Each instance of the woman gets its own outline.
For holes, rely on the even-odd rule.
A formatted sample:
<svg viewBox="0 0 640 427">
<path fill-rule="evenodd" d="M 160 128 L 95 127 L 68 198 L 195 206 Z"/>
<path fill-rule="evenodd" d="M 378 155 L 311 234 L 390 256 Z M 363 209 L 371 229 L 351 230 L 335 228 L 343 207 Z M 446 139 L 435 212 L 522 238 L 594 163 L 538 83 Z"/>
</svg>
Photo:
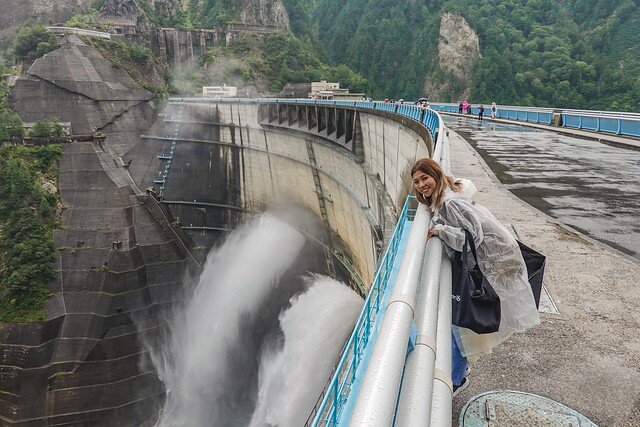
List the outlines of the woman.
<svg viewBox="0 0 640 427">
<path fill-rule="evenodd" d="M 418 201 L 426 205 L 433 214 L 432 225 L 429 230 L 427 238 L 438 236 L 452 251 L 462 251 L 465 240 L 465 228 L 472 235 L 477 249 L 478 264 L 481 270 L 500 298 L 501 306 L 501 322 L 498 332 L 479 335 L 468 329 L 453 326 L 452 359 L 452 378 L 454 386 L 454 396 L 469 385 L 465 375 L 467 365 L 466 356 L 475 356 L 488 352 L 516 332 L 522 332 L 540 322 L 533 295 L 528 280 L 526 267 L 516 240 L 509 232 L 487 209 L 471 200 L 476 189 L 472 182 L 447 176 L 437 162 L 427 157 L 417 161 L 410 172 Z"/>
</svg>

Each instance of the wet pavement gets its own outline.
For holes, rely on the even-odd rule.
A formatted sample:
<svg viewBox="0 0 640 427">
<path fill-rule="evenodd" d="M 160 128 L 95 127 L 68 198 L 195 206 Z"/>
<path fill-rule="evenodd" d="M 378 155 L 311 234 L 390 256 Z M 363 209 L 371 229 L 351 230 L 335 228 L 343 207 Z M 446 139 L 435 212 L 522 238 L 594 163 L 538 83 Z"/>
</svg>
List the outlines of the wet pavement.
<svg viewBox="0 0 640 427">
<path fill-rule="evenodd" d="M 555 313 L 541 312 L 541 324 L 511 338 L 471 363 L 470 386 L 453 400 L 453 425 L 457 426 L 462 409 L 469 399 L 499 390 L 510 390 L 538 395 L 555 401 L 582 414 L 601 427 L 640 427 L 640 313 L 638 309 L 640 266 L 638 261 L 563 225 L 563 221 L 555 219 L 516 197 L 494 174 L 485 160 L 456 131 L 449 134 L 452 174 L 473 180 L 479 190 L 473 199 L 486 207 L 523 242 L 546 256 L 544 283 L 557 309 Z M 479 129 L 467 128 L 467 138 L 473 140 L 472 135 L 482 141 L 474 144 L 484 147 L 486 158 L 493 161 L 493 167 L 500 166 L 514 184 L 530 181 L 530 186 L 542 192 L 553 183 L 587 186 L 589 167 L 597 168 L 592 182 L 606 184 L 610 181 L 599 176 L 611 160 L 584 165 L 582 158 L 563 158 L 564 151 L 553 151 L 545 145 L 545 138 L 555 138 L 554 134 L 498 130 L 505 133 L 487 143 L 491 128 Z M 557 206 L 543 199 L 558 197 L 568 205 L 575 197 L 582 204 L 600 202 L 595 196 L 585 202 L 582 192 L 538 196 L 552 206 Z M 500 422 L 496 419 L 493 423 L 503 426 L 529 426 L 535 423 L 512 421 Z M 587 172 L 569 173 L 574 163 Z M 541 180 L 547 170 L 558 170 L 547 180 Z M 549 159 L 547 163 L 534 161 L 532 154 Z M 564 422 L 549 422 L 543 425 L 570 425 Z M 593 217 L 600 221 L 600 213 L 595 208 Z M 503 140 L 503 147 L 495 146 Z M 579 147 L 567 150 L 579 151 Z"/>
<path fill-rule="evenodd" d="M 554 132 L 486 121 L 481 123 L 475 119 L 443 116 L 447 126 L 460 135 L 475 148 L 503 184 L 516 196 L 561 222 L 597 240 L 640 260 L 640 157 L 640 152 L 558 134 Z"/>
</svg>

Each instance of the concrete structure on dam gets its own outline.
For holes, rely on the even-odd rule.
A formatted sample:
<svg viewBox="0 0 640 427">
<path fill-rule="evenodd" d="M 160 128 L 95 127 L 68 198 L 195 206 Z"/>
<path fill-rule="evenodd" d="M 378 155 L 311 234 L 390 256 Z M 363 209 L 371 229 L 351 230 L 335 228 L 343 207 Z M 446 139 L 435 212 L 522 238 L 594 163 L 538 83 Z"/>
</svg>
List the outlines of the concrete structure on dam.
<svg viewBox="0 0 640 427">
<path fill-rule="evenodd" d="M 48 286 L 53 294 L 47 305 L 48 320 L 42 324 L 0 324 L 0 423 L 4 425 L 90 425 L 139 424 L 154 420 L 164 399 L 165 388 L 150 365 L 140 338 L 161 334 L 164 314 L 185 286 L 185 276 L 197 274 L 206 250 L 245 217 L 261 210 L 277 200 L 293 201 L 314 212 L 327 225 L 328 235 L 320 244 L 326 270 L 348 280 L 362 294 L 370 282 L 383 239 L 395 225 L 395 215 L 410 190 L 408 171 L 416 158 L 430 155 L 432 144 L 428 130 L 405 116 L 353 107 L 239 102 L 170 102 L 160 116 L 149 101 L 150 95 L 124 74 L 110 66 L 94 49 L 78 40 L 36 61 L 30 71 L 18 81 L 11 98 L 12 106 L 24 120 L 33 121 L 49 117 L 55 112 L 79 131 L 101 130 L 107 139 L 64 144 L 59 181 L 64 227 L 55 233 L 57 278 Z M 157 197 L 144 192 L 152 186 Z"/>
<path fill-rule="evenodd" d="M 327 245 L 336 258 L 332 263 L 355 269 L 359 283 L 370 283 L 382 234 L 389 226 L 388 208 L 400 209 L 410 188 L 409 170 L 416 158 L 427 156 L 431 142 L 428 131 L 414 121 L 384 112 L 371 113 L 355 108 L 339 108 L 331 106 L 264 103 L 210 102 L 203 100 L 191 102 L 172 101 L 160 119 L 122 159 L 131 163 L 130 174 L 140 189 L 152 186 L 162 195 L 162 199 L 196 243 L 209 247 L 216 235 L 237 223 L 243 214 L 263 210 L 271 202 L 278 199 L 296 201 L 315 212 L 334 233 Z"/>
</svg>

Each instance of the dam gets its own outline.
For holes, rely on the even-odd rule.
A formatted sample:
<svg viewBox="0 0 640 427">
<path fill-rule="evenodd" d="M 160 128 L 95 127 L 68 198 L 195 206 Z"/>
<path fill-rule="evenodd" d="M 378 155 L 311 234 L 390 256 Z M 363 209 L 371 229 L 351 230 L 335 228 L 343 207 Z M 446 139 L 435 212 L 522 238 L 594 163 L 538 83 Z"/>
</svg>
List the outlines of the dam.
<svg viewBox="0 0 640 427">
<path fill-rule="evenodd" d="M 515 338 L 474 364 L 473 383 L 463 397 L 497 388 L 524 390 L 562 401 L 602 425 L 634 425 L 638 418 L 637 390 L 640 383 L 637 328 L 637 262 L 589 237 L 591 228 L 580 233 L 514 199 L 488 166 L 492 158 L 478 156 L 454 130 L 496 155 L 501 145 L 481 145 L 493 137 L 455 122 L 445 129 L 435 111 L 394 104 L 271 99 L 239 100 L 169 99 L 166 106 L 154 106 L 150 95 L 80 42 L 46 55 L 15 88 L 15 108 L 25 118 L 38 119 L 36 105 L 57 113 L 81 132 L 103 131 L 105 139 L 64 144 L 59 181 L 65 227 L 55 232 L 57 278 L 49 285 L 53 295 L 47 306 L 47 322 L 40 324 L 0 324 L 0 421 L 7 425 L 154 425 L 172 391 L 153 364 L 155 338 L 164 336 L 172 308 L 204 270 L 210 250 L 222 250 L 227 235 L 273 205 L 293 204 L 286 209 L 311 213 L 299 226 L 306 238 L 294 268 L 282 273 L 286 289 L 274 297 L 273 307 L 244 322 L 240 335 L 259 329 L 258 336 L 269 336 L 270 327 L 278 328 L 278 313 L 303 286 L 299 277 L 308 270 L 335 278 L 363 298 L 369 292 L 411 189 L 408 173 L 416 158 L 434 156 L 438 139 L 449 133 L 451 169 L 456 176 L 471 177 L 479 187 L 478 201 L 491 209 L 517 236 L 549 256 L 545 284 L 556 311 L 544 313 L 542 326 Z M 256 406 L 256 378 L 242 378 L 242 386 L 230 385 L 230 400 L 252 389 L 247 407 Z M 638 184 L 631 179 L 624 184 L 632 195 Z M 452 413 L 461 413 L 463 401 L 455 400 Z M 258 360 L 248 357 L 254 373 Z M 633 159 L 634 153 L 626 150 L 623 158 Z M 77 82 L 68 79 L 70 65 Z"/>
<path fill-rule="evenodd" d="M 223 234 L 256 212 L 266 209 L 276 195 L 295 201 L 320 219 L 326 232 L 314 239 L 316 271 L 336 276 L 362 296 L 367 292 L 384 239 L 395 226 L 394 212 L 402 207 L 410 188 L 408 172 L 416 157 L 429 156 L 432 145 L 430 131 L 409 118 L 357 108 L 341 109 L 330 106 L 307 106 L 304 111 L 296 105 L 232 102 L 209 103 L 172 101 L 138 142 L 125 147 L 120 131 L 102 145 L 91 142 L 66 144 L 61 162 L 60 191 L 65 208 L 65 229 L 56 232 L 58 278 L 53 286 L 54 296 L 47 305 L 48 321 L 42 325 L 8 324 L 2 326 L 3 401 L 2 422 L 59 424 L 80 423 L 146 422 L 150 414 L 157 414 L 166 392 L 150 364 L 140 363 L 147 353 L 140 343 L 141 335 L 160 334 L 164 312 L 178 294 L 186 276 L 198 274 L 207 252 Z M 131 319 L 144 317 L 142 331 Z"/>
</svg>

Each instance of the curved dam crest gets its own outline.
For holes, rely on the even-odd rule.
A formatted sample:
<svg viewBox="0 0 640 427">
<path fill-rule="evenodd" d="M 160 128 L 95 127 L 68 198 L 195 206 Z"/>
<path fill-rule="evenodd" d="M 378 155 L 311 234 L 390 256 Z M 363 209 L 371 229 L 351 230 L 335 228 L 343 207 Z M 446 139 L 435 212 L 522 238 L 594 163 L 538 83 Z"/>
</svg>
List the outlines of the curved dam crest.
<svg viewBox="0 0 640 427">
<path fill-rule="evenodd" d="M 429 133 L 388 112 L 364 112 L 354 108 L 316 107 L 301 112 L 295 104 L 197 103 L 170 103 L 143 137 L 132 141 L 128 138 L 140 129 L 136 107 L 116 117 L 104 128 L 106 142 L 65 144 L 61 163 L 60 190 L 63 202 L 70 207 L 64 213 L 65 229 L 56 232 L 58 279 L 49 286 L 55 296 L 48 302 L 48 321 L 41 325 L 0 325 L 0 354 L 2 389 L 0 400 L 0 421 L 9 425 L 24 423 L 55 425 L 82 423 L 97 425 L 149 422 L 149 416 L 156 416 L 164 400 L 165 388 L 148 364 L 140 362 L 149 358 L 131 316 L 147 318 L 145 334 L 159 334 L 165 326 L 165 316 L 184 286 L 186 277 L 198 274 L 187 250 L 199 260 L 226 233 L 279 198 L 293 200 L 321 219 L 327 232 L 316 238 L 315 264 L 325 272 L 344 281 L 363 294 L 371 280 L 380 248 L 395 224 L 394 215 L 410 190 L 408 171 L 416 158 L 428 156 L 431 145 Z M 157 181 L 166 172 L 161 201 L 142 193 L 149 187 L 159 192 Z M 37 84 L 58 92 L 68 90 L 49 81 L 29 79 L 29 85 Z M 170 166 L 162 159 L 174 148 Z M 91 49 L 70 50 L 75 56 Z M 351 140 L 346 142 L 349 125 Z"/>
<path fill-rule="evenodd" d="M 262 210 L 271 202 L 279 198 L 294 200 L 311 210 L 329 226 L 336 241 L 326 243 L 352 266 L 364 284 L 372 279 L 381 232 L 386 229 L 385 206 L 398 211 L 410 189 L 408 172 L 415 159 L 427 156 L 429 143 L 420 135 L 391 118 L 353 110 L 354 126 L 362 130 L 352 144 L 332 140 L 328 130 L 318 131 L 296 121 L 290 124 L 289 118 L 271 117 L 270 104 L 196 102 L 170 102 L 162 116 L 134 147 L 123 156 L 124 161 L 131 164 L 129 171 L 139 188 L 153 187 L 158 192 L 161 180 L 163 201 L 197 244 L 208 247 L 215 238 L 248 214 Z M 168 160 L 171 152 L 171 164 L 165 179 L 162 173 Z M 297 110 L 285 114 L 298 116 Z M 332 107 L 325 109 L 337 111 L 343 109 Z"/>
</svg>

